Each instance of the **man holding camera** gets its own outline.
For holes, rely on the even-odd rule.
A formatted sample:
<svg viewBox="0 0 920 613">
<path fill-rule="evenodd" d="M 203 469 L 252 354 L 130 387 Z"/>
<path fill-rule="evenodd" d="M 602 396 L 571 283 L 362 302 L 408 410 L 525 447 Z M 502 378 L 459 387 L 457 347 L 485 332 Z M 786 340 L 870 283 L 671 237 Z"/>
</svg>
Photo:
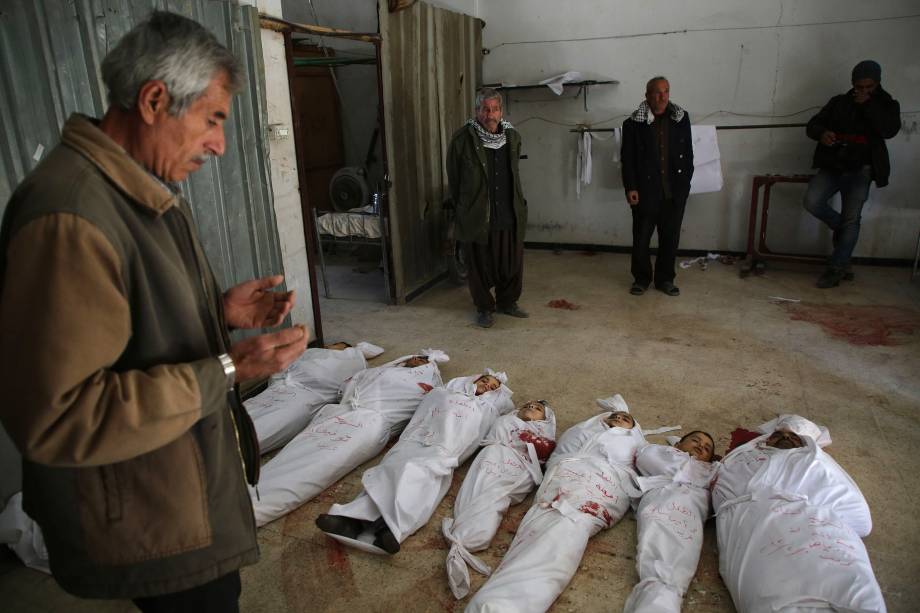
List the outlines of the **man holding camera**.
<svg viewBox="0 0 920 613">
<path fill-rule="evenodd" d="M 847 93 L 835 96 L 807 123 L 807 136 L 819 142 L 814 153 L 813 167 L 819 169 L 817 175 L 810 180 L 804 200 L 804 208 L 833 230 L 833 250 L 826 269 L 816 283 L 819 288 L 837 287 L 841 280 L 853 279 L 849 269 L 851 256 L 858 239 L 861 210 L 868 196 L 870 184 L 873 180 L 878 188 L 888 184 L 890 165 L 885 139 L 893 138 L 900 129 L 900 105 L 881 86 L 881 67 L 876 61 L 866 60 L 857 64 L 852 71 L 852 88 Z M 841 194 L 842 205 L 839 212 L 827 204 L 837 191 Z"/>
</svg>

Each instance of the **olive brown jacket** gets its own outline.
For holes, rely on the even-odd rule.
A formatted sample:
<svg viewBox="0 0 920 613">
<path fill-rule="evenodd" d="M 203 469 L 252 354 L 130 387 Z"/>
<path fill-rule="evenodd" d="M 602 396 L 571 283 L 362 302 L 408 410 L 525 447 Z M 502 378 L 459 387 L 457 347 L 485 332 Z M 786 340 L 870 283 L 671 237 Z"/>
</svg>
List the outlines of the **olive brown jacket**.
<svg viewBox="0 0 920 613">
<path fill-rule="evenodd" d="M 40 524 L 46 540 L 52 573 L 64 589 L 83 598 L 135 598 L 181 591 L 209 581 L 257 560 L 258 552 L 253 514 L 246 482 L 256 480 L 258 456 L 252 425 L 235 391 L 229 392 L 218 356 L 229 348 L 220 292 L 195 233 L 188 204 L 143 169 L 88 118 L 76 114 L 65 123 L 61 142 L 16 189 L 5 212 L 0 235 L 0 384 L 0 420 L 23 455 L 24 509 Z"/>
<path fill-rule="evenodd" d="M 456 239 L 463 242 L 489 243 L 491 205 L 489 200 L 491 191 L 488 184 L 488 167 L 485 150 L 474 128 L 468 124 L 456 131 L 451 140 L 447 156 L 447 172 L 451 199 L 456 213 Z M 520 180 L 519 167 L 521 140 L 519 133 L 514 128 L 507 128 L 507 143 L 513 181 L 513 207 L 515 215 L 517 243 L 523 242 L 527 223 L 527 209 Z"/>
</svg>

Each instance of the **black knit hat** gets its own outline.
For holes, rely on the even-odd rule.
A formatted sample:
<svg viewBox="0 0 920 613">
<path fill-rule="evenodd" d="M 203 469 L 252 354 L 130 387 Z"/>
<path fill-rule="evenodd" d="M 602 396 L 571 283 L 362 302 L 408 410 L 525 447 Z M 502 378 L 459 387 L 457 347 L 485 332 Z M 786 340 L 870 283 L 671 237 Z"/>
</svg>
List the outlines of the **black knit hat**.
<svg viewBox="0 0 920 613">
<path fill-rule="evenodd" d="M 870 78 L 877 82 L 881 82 L 881 68 L 879 64 L 872 60 L 865 60 L 858 63 L 852 70 L 852 81 L 854 82 L 861 79 Z"/>
</svg>

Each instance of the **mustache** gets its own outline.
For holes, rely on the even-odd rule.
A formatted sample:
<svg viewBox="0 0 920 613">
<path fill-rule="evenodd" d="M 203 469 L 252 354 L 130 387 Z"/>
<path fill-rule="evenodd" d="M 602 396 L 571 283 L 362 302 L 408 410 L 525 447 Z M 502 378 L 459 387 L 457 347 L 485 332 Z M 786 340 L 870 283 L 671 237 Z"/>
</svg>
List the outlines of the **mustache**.
<svg viewBox="0 0 920 613">
<path fill-rule="evenodd" d="M 194 161 L 203 165 L 211 159 L 216 158 L 214 154 L 210 152 L 206 152 L 192 159 Z"/>
</svg>

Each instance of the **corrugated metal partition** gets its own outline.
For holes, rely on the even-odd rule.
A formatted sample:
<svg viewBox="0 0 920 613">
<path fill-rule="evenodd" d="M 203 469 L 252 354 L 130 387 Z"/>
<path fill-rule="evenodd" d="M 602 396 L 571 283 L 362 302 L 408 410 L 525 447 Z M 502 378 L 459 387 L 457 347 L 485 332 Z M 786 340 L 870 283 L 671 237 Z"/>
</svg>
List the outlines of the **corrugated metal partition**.
<svg viewBox="0 0 920 613">
<path fill-rule="evenodd" d="M 380 4 L 380 26 L 382 38 L 382 60 L 388 163 L 392 185 L 389 195 L 389 216 L 396 301 L 402 302 L 414 291 L 421 288 L 447 270 L 443 247 L 444 225 L 442 202 L 447 197 L 446 153 L 451 135 L 472 115 L 473 100 L 481 63 L 481 22 L 477 19 L 419 2 L 405 10 L 389 14 L 386 2 Z"/>
<path fill-rule="evenodd" d="M 99 66 L 107 51 L 129 30 L 154 9 L 170 10 L 198 20 L 234 51 L 244 65 L 246 87 L 234 100 L 232 115 L 226 126 L 226 155 L 207 165 L 181 185 L 184 194 L 190 200 L 205 248 L 219 278 L 225 286 L 247 279 L 283 271 L 272 200 L 265 126 L 264 75 L 257 10 L 230 0 L 4 0 L 0 8 L 0 128 L 4 134 L 0 148 L 0 213 L 16 185 L 58 141 L 63 122 L 74 111 L 100 118 L 107 106 Z"/>
</svg>

